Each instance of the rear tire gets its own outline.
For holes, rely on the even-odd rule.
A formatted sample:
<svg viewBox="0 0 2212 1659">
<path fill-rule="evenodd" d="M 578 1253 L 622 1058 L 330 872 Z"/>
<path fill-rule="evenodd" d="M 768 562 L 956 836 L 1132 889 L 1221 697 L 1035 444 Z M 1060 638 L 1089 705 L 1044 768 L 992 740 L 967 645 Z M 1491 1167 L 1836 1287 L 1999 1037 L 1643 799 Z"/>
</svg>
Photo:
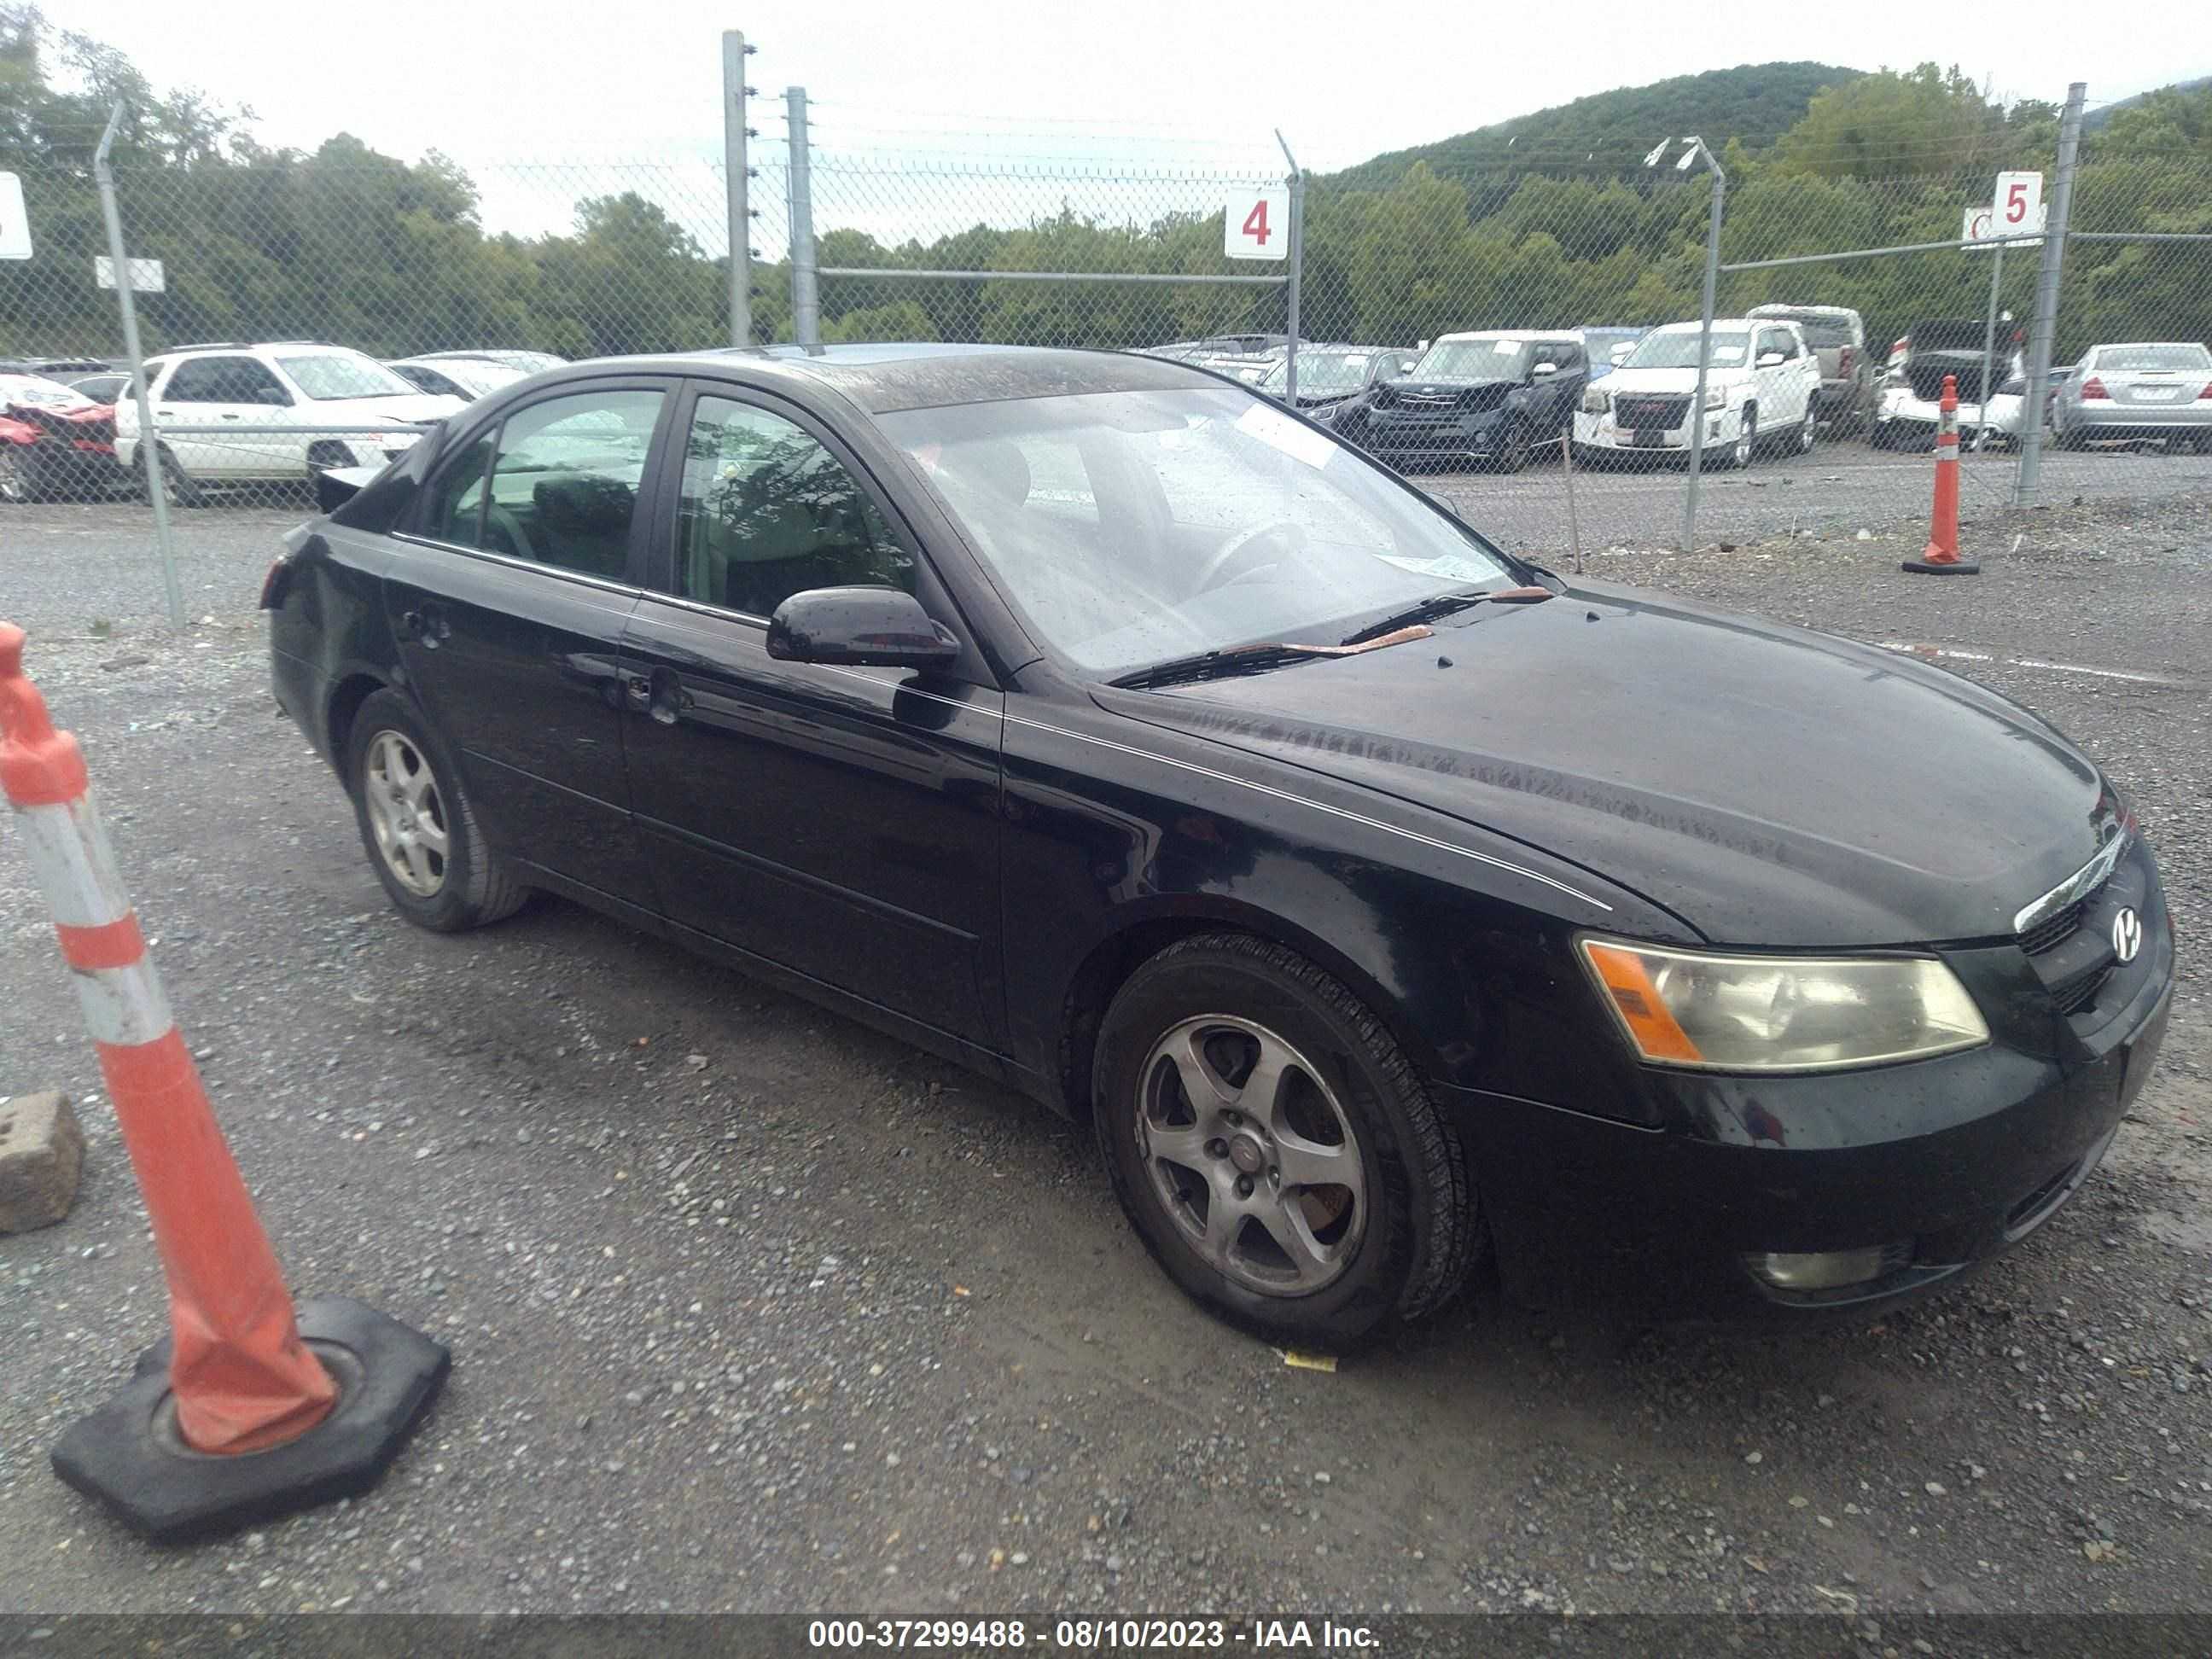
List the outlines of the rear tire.
<svg viewBox="0 0 2212 1659">
<path fill-rule="evenodd" d="M 1476 1200 L 1456 1133 L 1388 1031 L 1346 988 L 1308 961 L 1278 945 L 1243 934 L 1206 934 L 1179 941 L 1140 966 L 1111 1000 L 1100 1029 L 1093 1080 L 1094 1124 L 1118 1199 L 1149 1252 L 1184 1292 L 1221 1318 L 1272 1340 L 1339 1351 L 1440 1309 L 1460 1290 L 1481 1248 Z M 1247 1089 L 1263 1062 L 1277 1081 Z"/>
<path fill-rule="evenodd" d="M 531 890 L 513 878 L 501 856 L 486 843 L 456 768 L 410 700 L 390 690 L 379 690 L 363 701 L 349 726 L 345 779 L 368 860 L 397 909 L 410 921 L 433 932 L 459 932 L 500 920 L 522 906 Z"/>
</svg>

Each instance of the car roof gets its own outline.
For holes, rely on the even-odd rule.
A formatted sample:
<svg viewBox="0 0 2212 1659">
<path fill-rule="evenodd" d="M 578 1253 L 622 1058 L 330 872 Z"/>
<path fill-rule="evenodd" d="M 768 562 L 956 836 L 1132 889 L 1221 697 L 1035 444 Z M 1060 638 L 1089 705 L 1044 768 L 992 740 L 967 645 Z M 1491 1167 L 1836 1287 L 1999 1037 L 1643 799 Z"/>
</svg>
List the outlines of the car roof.
<svg viewBox="0 0 2212 1659">
<path fill-rule="evenodd" d="M 1504 339 L 1525 342 L 1546 342 L 1577 343 L 1578 331 L 1569 329 L 1550 330 L 1528 330 L 1498 329 L 1459 331 L 1443 334 L 1436 337 L 1435 343 L 1460 341 Z"/>
<path fill-rule="evenodd" d="M 938 343 L 878 343 L 823 347 L 722 348 L 689 353 L 594 359 L 548 372 L 535 383 L 540 387 L 622 369 L 696 374 L 710 366 L 763 386 L 804 385 L 837 392 L 870 414 L 999 400 L 1112 392 L 1218 387 L 1233 382 L 1186 364 L 1133 352 Z"/>
<path fill-rule="evenodd" d="M 1751 308 L 1746 314 L 1751 317 L 1789 316 L 1799 314 L 1828 316 L 1851 316 L 1858 314 L 1854 308 L 1824 305 L 1802 305 L 1786 302 L 1766 302 Z"/>
<path fill-rule="evenodd" d="M 2205 343 L 2196 341 L 2115 341 L 2100 343 L 2091 347 L 2091 350 L 2136 349 L 2145 347 L 2166 348 L 2172 347 L 2202 349 L 2206 349 Z"/>
<path fill-rule="evenodd" d="M 1725 328 L 1745 327 L 1755 322 L 1773 323 L 1788 319 L 1746 316 L 1739 318 L 1716 318 L 1710 325 L 1717 331 Z M 1676 333 L 1699 331 L 1704 325 L 1699 319 L 1662 325 L 1650 331 L 1660 333 Z"/>
</svg>

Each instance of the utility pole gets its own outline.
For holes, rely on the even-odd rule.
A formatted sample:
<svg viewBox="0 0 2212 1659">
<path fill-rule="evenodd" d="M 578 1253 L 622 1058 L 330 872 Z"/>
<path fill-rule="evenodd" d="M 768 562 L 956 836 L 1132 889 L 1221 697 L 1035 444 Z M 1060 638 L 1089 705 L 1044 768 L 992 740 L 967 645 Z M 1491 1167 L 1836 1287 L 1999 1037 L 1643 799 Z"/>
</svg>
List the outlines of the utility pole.
<svg viewBox="0 0 2212 1659">
<path fill-rule="evenodd" d="M 2023 410 L 2021 451 L 2013 503 L 2016 507 L 2032 506 L 2038 489 L 2043 440 L 2043 410 L 2054 344 L 2064 251 L 2086 96 L 2086 83 L 2071 83 L 2061 120 L 2055 174 L 2040 258 L 2032 317 L 2026 403 Z"/>
<path fill-rule="evenodd" d="M 811 155 L 809 149 L 806 91 L 801 87 L 791 87 L 785 94 L 790 161 L 789 213 L 790 216 L 791 295 L 795 342 L 811 349 L 820 346 L 817 269 L 811 201 Z"/>
<path fill-rule="evenodd" d="M 1692 136 L 1684 141 L 1692 147 L 1676 165 L 1684 171 L 1699 156 L 1704 157 L 1711 178 L 1708 239 L 1702 292 L 1699 351 L 1691 410 L 1691 441 L 1680 548 L 1685 554 L 1693 550 L 1706 419 L 1705 401 L 1717 298 L 1717 286 L 1726 184 L 1725 172 L 1700 137 Z M 1663 143 L 1653 156 L 1663 154 Z"/>
<path fill-rule="evenodd" d="M 750 267 L 749 186 L 750 173 L 747 159 L 747 139 L 757 135 L 747 125 L 747 100 L 754 89 L 745 84 L 745 58 L 754 52 L 739 31 L 726 31 L 722 35 L 726 213 L 729 246 L 728 298 L 730 344 L 739 348 L 750 345 Z"/>
</svg>

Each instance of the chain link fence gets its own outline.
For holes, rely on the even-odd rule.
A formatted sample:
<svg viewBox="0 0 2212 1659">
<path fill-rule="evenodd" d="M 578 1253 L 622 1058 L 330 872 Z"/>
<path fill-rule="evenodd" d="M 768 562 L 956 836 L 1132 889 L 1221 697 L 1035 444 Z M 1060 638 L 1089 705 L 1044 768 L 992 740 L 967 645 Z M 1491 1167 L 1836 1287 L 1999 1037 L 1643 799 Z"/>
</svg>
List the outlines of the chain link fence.
<svg viewBox="0 0 2212 1659">
<path fill-rule="evenodd" d="M 2212 330 L 2212 157 L 2101 145 L 2094 132 L 2081 146 L 2052 363 L 2092 367 L 2031 387 L 2026 352 L 2041 250 L 1961 248 L 1961 212 L 1989 203 L 1996 161 L 1936 167 L 1910 153 L 1751 155 L 1728 146 L 1698 538 L 1899 530 L 1928 511 L 1933 397 L 1954 372 L 1966 402 L 1962 500 L 1970 516 L 2014 499 L 2021 442 L 2057 410 L 2039 500 L 2212 488 L 2212 371 L 2189 381 Z M 258 153 L 116 168 L 116 207 L 132 258 L 160 262 L 160 286 L 136 297 L 149 356 L 212 344 L 221 364 L 154 382 L 180 564 L 212 566 L 307 511 L 317 467 L 377 462 L 430 419 L 539 361 L 720 346 L 731 339 L 726 171 L 717 157 L 477 167 L 393 161 L 342 138 L 310 155 Z M 1555 140 L 1534 153 L 1486 152 L 1304 179 L 1296 233 L 1299 404 L 1451 502 L 1486 534 L 1537 556 L 1672 543 L 1681 532 L 1694 344 L 1667 329 L 1699 319 L 1713 194 L 1711 174 Z M 845 152 L 809 145 L 798 99 L 787 137 L 757 146 L 750 184 L 750 331 L 754 341 L 945 340 L 1151 351 L 1199 362 L 1287 398 L 1291 264 L 1228 258 L 1224 240 L 1282 174 Z M 0 264 L 0 497 L 71 497 L 109 530 L 96 557 L 151 561 L 145 448 L 120 380 L 116 295 L 97 275 L 108 243 L 90 167 L 75 161 L 21 172 L 35 257 Z M 2084 403 L 2098 346 L 2148 341 L 2178 348 L 2167 384 L 2129 371 Z M 77 382 L 106 417 L 56 402 L 52 382 Z"/>
</svg>

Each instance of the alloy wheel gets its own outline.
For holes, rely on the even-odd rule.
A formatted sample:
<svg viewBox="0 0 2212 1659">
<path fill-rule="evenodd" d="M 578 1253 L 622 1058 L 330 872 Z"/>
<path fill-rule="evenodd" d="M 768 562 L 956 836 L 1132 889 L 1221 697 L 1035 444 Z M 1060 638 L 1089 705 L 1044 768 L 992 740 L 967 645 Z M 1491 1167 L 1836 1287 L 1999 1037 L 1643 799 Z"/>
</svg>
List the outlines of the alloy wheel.
<svg viewBox="0 0 2212 1659">
<path fill-rule="evenodd" d="M 13 503 L 22 503 L 28 500 L 30 492 L 27 477 L 21 461 L 10 450 L 0 449 L 0 500 Z"/>
<path fill-rule="evenodd" d="M 392 874 L 408 891 L 426 898 L 436 895 L 445 882 L 450 838 L 445 807 L 434 775 L 425 757 L 404 734 L 387 728 L 374 734 L 366 750 L 362 783 L 363 800 L 377 847 Z"/>
<path fill-rule="evenodd" d="M 1223 1013 L 1182 1020 L 1158 1040 L 1144 1064 L 1135 1133 L 1153 1196 L 1199 1254 L 1224 1276 L 1263 1296 L 1310 1295 L 1334 1282 L 1348 1267 L 1364 1231 L 1368 1207 L 1362 1156 L 1349 1117 L 1319 1071 L 1281 1036 L 1255 1023 Z"/>
<path fill-rule="evenodd" d="M 1757 432 L 1756 415 L 1754 411 L 1746 411 L 1738 437 L 1731 449 L 1731 465 L 1737 468 L 1747 468 L 1752 465 L 1756 453 Z"/>
</svg>

